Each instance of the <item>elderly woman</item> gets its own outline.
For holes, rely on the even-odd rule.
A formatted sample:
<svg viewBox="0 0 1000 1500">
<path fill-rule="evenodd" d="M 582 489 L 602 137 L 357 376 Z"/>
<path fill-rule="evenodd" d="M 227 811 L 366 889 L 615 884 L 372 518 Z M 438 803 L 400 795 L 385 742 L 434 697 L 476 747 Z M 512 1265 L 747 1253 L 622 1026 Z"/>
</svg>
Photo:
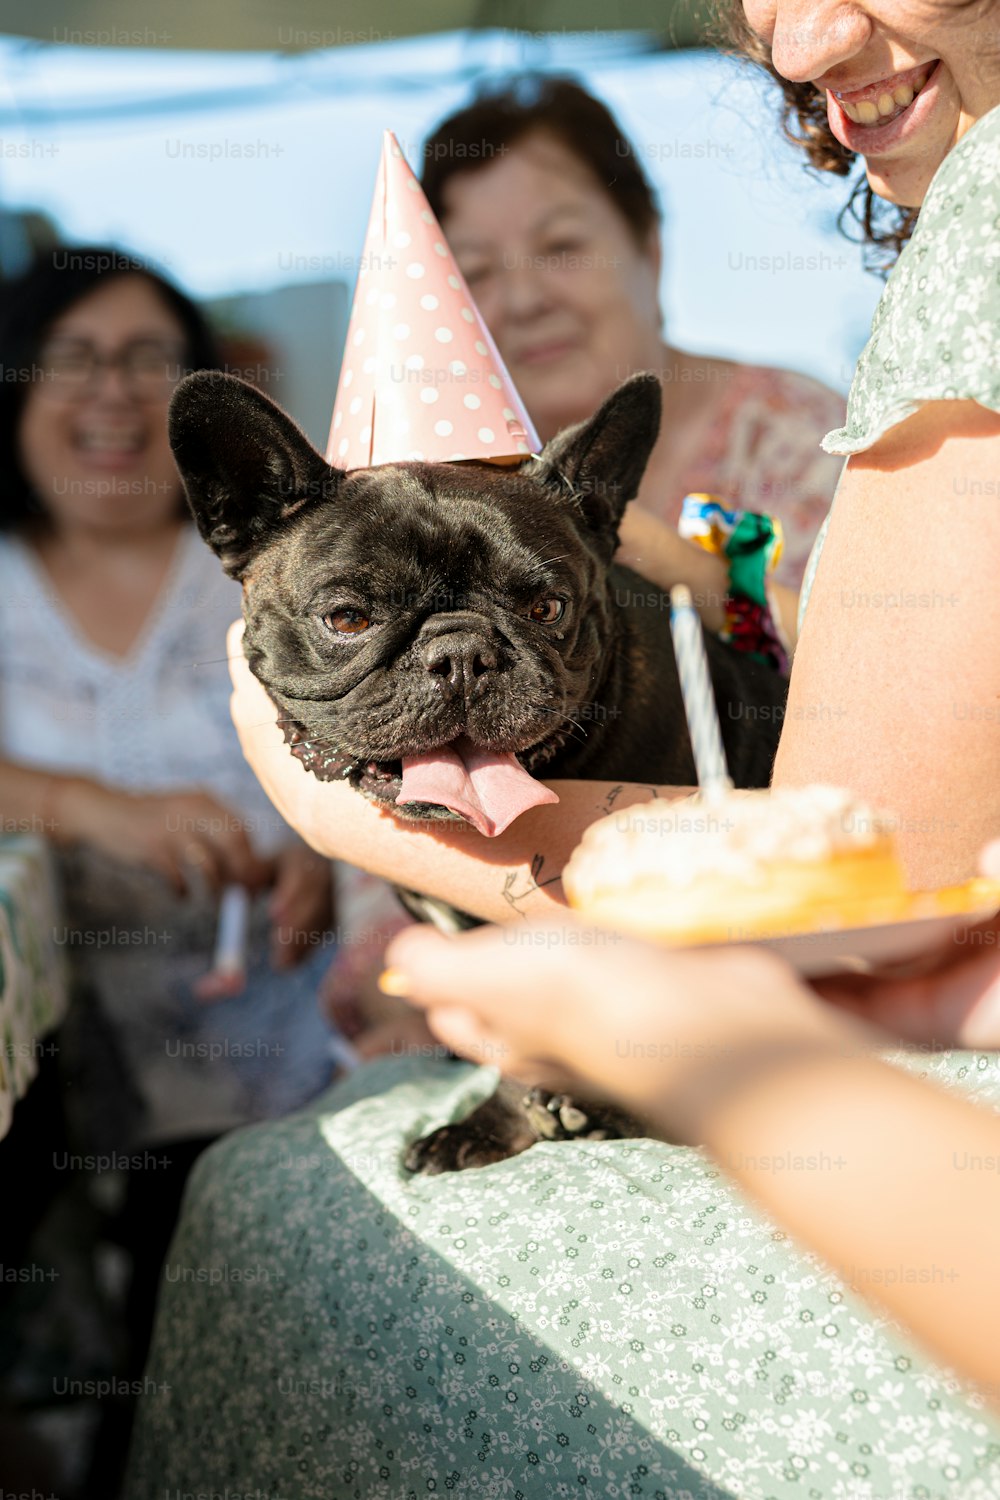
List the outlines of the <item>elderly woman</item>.
<svg viewBox="0 0 1000 1500">
<path fill-rule="evenodd" d="M 662 377 L 664 407 L 661 433 L 623 533 L 624 559 L 655 567 L 660 585 L 689 581 L 706 560 L 671 531 L 642 525 L 645 513 L 676 527 L 685 493 L 710 492 L 746 509 L 772 514 L 781 520 L 787 544 L 776 577 L 795 589 L 837 483 L 838 464 L 818 449 L 821 435 L 842 421 L 842 399 L 803 374 L 685 352 L 665 341 L 659 295 L 662 250 L 660 213 L 637 153 L 605 105 L 568 79 L 529 75 L 509 89 L 484 94 L 437 126 L 424 146 L 423 186 L 543 442 L 591 413 L 631 372 L 653 369 Z"/>
<path fill-rule="evenodd" d="M 993 1496 L 1000 1484 L 998 1432 L 981 1405 L 763 1218 L 696 1151 L 647 1141 L 540 1147 L 471 1176 L 406 1179 L 400 1165 L 404 1144 L 492 1089 L 492 1070 L 454 1072 L 441 1063 L 379 1061 L 291 1123 L 234 1137 L 205 1160 L 193 1186 L 174 1253 L 183 1260 L 221 1268 L 239 1251 L 264 1262 L 270 1285 L 169 1288 L 151 1374 L 177 1394 L 148 1404 L 129 1496 L 239 1475 L 308 1497 L 330 1493 L 393 1497 L 449 1488 L 465 1493 L 735 1497 Z M 863 156 L 873 189 L 901 207 L 899 232 L 917 226 L 887 285 L 852 393 L 848 425 L 827 440 L 847 461 L 798 649 L 777 780 L 837 780 L 898 811 L 901 848 L 914 880 L 932 885 L 971 874 L 984 831 L 1000 827 L 995 659 L 1000 630 L 994 573 L 1000 538 L 994 495 L 1000 464 L 1000 396 L 990 332 L 999 320 L 995 225 L 1000 211 L 1000 67 L 993 5 L 874 0 L 746 0 L 753 47 L 787 81 L 790 105 L 819 164 L 841 169 Z M 611 789 L 561 784 L 562 804 L 527 814 L 481 858 L 469 839 L 401 830 L 340 786 L 320 786 L 291 761 L 263 697 L 241 668 L 235 705 L 246 748 L 272 795 L 317 847 L 361 860 L 490 918 L 511 919 L 503 890 L 523 890 L 522 910 L 542 914 L 558 908 L 558 886 L 535 881 L 560 863 Z M 991 1101 L 1000 1097 L 997 1054 L 945 1053 L 915 1064 Z M 884 1265 L 884 1274 L 946 1279 L 954 1267 L 922 1261 L 917 1247 L 911 1265 Z M 193 1351 L 208 1320 L 217 1334 L 211 1363 Z M 648 798 L 648 789 L 625 788 L 615 806 Z M 810 706 L 829 705 L 818 735 Z M 840 1170 L 832 1152 L 816 1173 Z M 768 1006 L 769 981 L 753 991 Z"/>
</svg>

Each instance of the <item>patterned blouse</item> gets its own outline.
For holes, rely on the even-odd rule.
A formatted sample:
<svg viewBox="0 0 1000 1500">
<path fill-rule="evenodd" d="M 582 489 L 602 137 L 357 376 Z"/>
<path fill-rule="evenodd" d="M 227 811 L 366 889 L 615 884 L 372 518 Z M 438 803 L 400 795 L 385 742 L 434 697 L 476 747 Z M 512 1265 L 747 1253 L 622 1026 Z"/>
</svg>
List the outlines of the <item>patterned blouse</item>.
<svg viewBox="0 0 1000 1500">
<path fill-rule="evenodd" d="M 784 533 L 784 551 L 774 579 L 792 588 L 798 588 L 816 537 L 828 513 L 840 473 L 841 463 L 820 448 L 822 434 L 844 417 L 844 399 L 809 376 L 764 366 L 734 365 L 704 442 L 683 470 L 680 484 L 659 504 L 646 506 L 667 523 L 677 526 L 684 494 L 701 492 L 717 495 L 735 508 L 759 511 L 780 518 Z"/>
</svg>

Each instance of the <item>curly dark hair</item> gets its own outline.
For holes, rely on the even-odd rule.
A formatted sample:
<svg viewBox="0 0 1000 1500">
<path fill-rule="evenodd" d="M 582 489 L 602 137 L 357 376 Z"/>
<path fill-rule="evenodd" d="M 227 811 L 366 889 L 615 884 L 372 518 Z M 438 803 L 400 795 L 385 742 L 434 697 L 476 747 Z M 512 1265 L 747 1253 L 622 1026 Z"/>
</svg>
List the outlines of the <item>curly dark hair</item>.
<svg viewBox="0 0 1000 1500">
<path fill-rule="evenodd" d="M 444 215 L 443 195 L 447 182 L 456 174 L 483 167 L 527 135 L 541 130 L 558 139 L 588 170 L 625 219 L 638 245 L 644 246 L 661 218 L 656 196 L 634 149 L 608 108 L 571 77 L 526 73 L 500 84 L 491 83 L 468 104 L 440 122 L 424 142 L 421 181 L 429 203 L 440 220 Z"/>
<path fill-rule="evenodd" d="M 782 91 L 781 124 L 785 138 L 805 151 L 810 168 L 850 178 L 859 158 L 836 139 L 829 126 L 825 99 L 811 84 L 790 82 L 774 68 L 770 49 L 748 26 L 740 0 L 721 0 L 716 19 L 716 39 L 725 50 L 736 52 L 762 68 L 776 81 Z M 851 184 L 851 193 L 838 219 L 842 232 L 870 247 L 866 260 L 870 268 L 886 275 L 913 232 L 919 209 L 891 204 L 874 193 L 862 171 Z"/>
<path fill-rule="evenodd" d="M 149 262 L 109 246 L 58 246 L 38 257 L 25 272 L 13 280 L 0 282 L 0 370 L 6 377 L 0 381 L 0 471 L 3 475 L 3 489 L 0 498 L 0 530 L 18 529 L 43 514 L 18 457 L 18 431 L 31 380 L 11 378 L 11 372 L 32 371 L 51 324 L 74 304 L 99 287 L 121 276 L 139 275 L 151 285 L 178 320 L 185 338 L 184 368 L 188 371 L 218 367 L 221 362 L 214 334 L 200 309 L 166 278 L 151 268 Z"/>
</svg>

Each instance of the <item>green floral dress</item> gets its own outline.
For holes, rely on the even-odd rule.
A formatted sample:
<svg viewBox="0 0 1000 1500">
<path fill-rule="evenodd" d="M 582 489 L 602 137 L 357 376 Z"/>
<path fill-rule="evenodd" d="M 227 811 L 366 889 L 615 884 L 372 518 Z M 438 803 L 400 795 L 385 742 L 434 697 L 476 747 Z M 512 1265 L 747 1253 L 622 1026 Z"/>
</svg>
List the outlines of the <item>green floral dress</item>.
<svg viewBox="0 0 1000 1500">
<path fill-rule="evenodd" d="M 822 446 L 830 453 L 849 456 L 872 447 L 891 427 L 911 416 L 923 402 L 956 399 L 974 400 L 993 411 L 1000 411 L 1000 111 L 999 107 L 980 119 L 948 155 L 928 190 L 914 234 L 893 269 L 874 316 L 869 340 L 861 355 L 850 390 L 846 424 L 826 436 Z M 800 601 L 800 622 L 806 606 L 828 528 L 829 516 L 817 536 L 804 578 Z"/>
<path fill-rule="evenodd" d="M 235 1132 L 205 1155 L 195 1172 L 169 1261 L 126 1492 L 130 1500 L 205 1492 L 280 1500 L 412 1500 L 439 1493 L 524 1500 L 587 1496 L 649 1500 L 994 1500 L 1000 1492 L 1000 1421 L 816 1261 L 765 1220 L 699 1151 L 648 1141 L 540 1145 L 510 1161 L 467 1174 L 410 1178 L 401 1168 L 405 1144 L 431 1127 L 458 1117 L 494 1087 L 493 1071 L 431 1058 L 389 1058 L 369 1065 L 292 1118 Z M 838 452 L 858 451 L 923 400 L 970 395 L 1000 409 L 1000 111 L 972 129 L 939 171 L 913 239 L 887 286 L 852 394 L 847 427 L 829 440 Z M 1000 1056 L 955 1053 L 906 1059 L 907 1065 L 1000 1107 Z M 932 1283 L 956 1272 L 923 1262 L 915 1245 L 911 1264 L 884 1268 L 885 1276 Z M 982 1175 L 984 1213 L 997 1209 L 996 1162 L 955 1162 Z M 833 1154 L 803 1165 L 834 1174 L 844 1166 Z"/>
<path fill-rule="evenodd" d="M 435 1493 L 544 1500 L 585 1495 L 667 1500 L 991 1500 L 1000 1492 L 1000 1422 L 751 1207 L 698 1151 L 647 1141 L 540 1145 L 505 1163 L 457 1175 L 410 1178 L 400 1165 L 406 1141 L 460 1114 L 494 1085 L 493 1072 L 435 1059 L 375 1062 L 288 1121 L 238 1131 L 210 1150 L 197 1168 L 165 1272 L 155 1351 L 145 1378 L 127 1500 L 216 1492 L 279 1500 L 403 1500 Z M 923 1061 L 928 1070 L 1000 1104 L 1000 1057 L 953 1054 Z M 899 1277 L 941 1279 L 949 1269 L 925 1264 L 914 1246 L 913 1265 L 898 1267 Z M 971 1161 L 968 1170 L 981 1170 L 984 1205 L 996 1204 L 997 1177 Z M 844 1165 L 831 1153 L 814 1170 L 835 1173 Z"/>
</svg>

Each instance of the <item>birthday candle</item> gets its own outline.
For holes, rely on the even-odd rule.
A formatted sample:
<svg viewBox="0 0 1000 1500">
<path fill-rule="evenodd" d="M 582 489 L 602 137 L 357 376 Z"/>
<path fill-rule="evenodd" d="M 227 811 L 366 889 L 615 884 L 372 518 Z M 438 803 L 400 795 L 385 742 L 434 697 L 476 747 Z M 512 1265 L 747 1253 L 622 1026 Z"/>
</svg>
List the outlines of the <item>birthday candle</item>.
<svg viewBox="0 0 1000 1500">
<path fill-rule="evenodd" d="M 689 730 L 699 786 L 704 795 L 712 796 L 732 787 L 727 767 L 700 621 L 687 586 L 677 585 L 671 591 L 671 628 L 685 712 Z"/>
<path fill-rule="evenodd" d="M 246 968 L 250 905 L 249 893 L 243 885 L 229 884 L 224 889 L 220 900 L 213 970 L 220 974 L 242 974 Z"/>
</svg>

